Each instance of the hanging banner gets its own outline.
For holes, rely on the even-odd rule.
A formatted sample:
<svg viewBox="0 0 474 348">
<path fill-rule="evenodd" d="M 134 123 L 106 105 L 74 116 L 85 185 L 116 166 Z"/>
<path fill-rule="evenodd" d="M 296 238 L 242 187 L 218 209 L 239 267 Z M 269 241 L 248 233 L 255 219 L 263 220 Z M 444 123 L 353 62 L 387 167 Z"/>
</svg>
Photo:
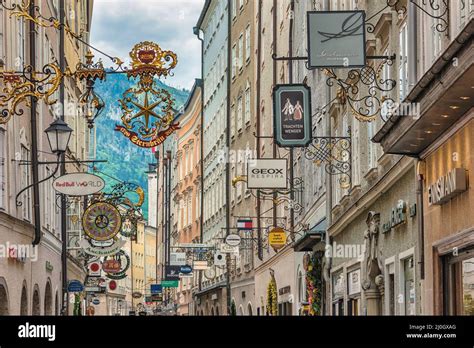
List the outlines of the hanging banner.
<svg viewBox="0 0 474 348">
<path fill-rule="evenodd" d="M 248 162 L 247 171 L 247 185 L 248 189 L 287 189 L 288 185 L 287 177 L 288 173 L 287 168 L 287 159 L 253 159 Z"/>
<path fill-rule="evenodd" d="M 100 192 L 105 186 L 105 181 L 101 178 L 95 175 L 88 173 L 71 173 L 59 177 L 53 182 L 53 186 L 54 190 L 60 193 L 70 196 L 85 196 L 94 194 Z"/>
<path fill-rule="evenodd" d="M 307 85 L 299 84 L 292 84 L 290 85 L 277 85 L 274 89 L 274 134 L 275 142 L 281 147 L 306 147 L 312 142 L 312 123 L 311 100 L 311 90 Z"/>
<path fill-rule="evenodd" d="M 322 68 L 361 68 L 366 65 L 365 32 L 365 11 L 310 11 L 307 16 L 309 59 L 309 69 Z"/>
<path fill-rule="evenodd" d="M 96 247 L 91 245 L 88 240 L 84 239 L 83 239 L 78 242 L 80 248 L 82 248 L 84 252 L 90 255 L 100 257 L 106 256 L 113 255 L 117 254 L 122 248 L 125 244 L 126 242 L 122 240 L 118 240 L 111 245 L 112 246 L 104 247 Z"/>
<path fill-rule="evenodd" d="M 248 218 L 239 218 L 241 219 L 237 219 L 237 229 L 242 230 L 252 230 L 253 228 L 253 223 L 252 219 Z"/>
<path fill-rule="evenodd" d="M 180 270 L 181 266 L 167 266 L 169 265 L 165 266 L 165 280 L 169 281 L 172 280 L 179 280 L 179 278 Z"/>
</svg>

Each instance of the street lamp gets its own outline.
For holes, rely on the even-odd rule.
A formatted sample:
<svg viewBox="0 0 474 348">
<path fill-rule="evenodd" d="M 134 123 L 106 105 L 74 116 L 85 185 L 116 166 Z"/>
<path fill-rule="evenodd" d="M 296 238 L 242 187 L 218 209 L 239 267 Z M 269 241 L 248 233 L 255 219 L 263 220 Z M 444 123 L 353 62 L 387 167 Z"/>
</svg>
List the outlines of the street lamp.
<svg viewBox="0 0 474 348">
<path fill-rule="evenodd" d="M 57 119 L 45 130 L 52 153 L 57 154 L 58 156 L 66 152 L 67 148 L 71 135 L 73 131 L 63 120 Z"/>
</svg>

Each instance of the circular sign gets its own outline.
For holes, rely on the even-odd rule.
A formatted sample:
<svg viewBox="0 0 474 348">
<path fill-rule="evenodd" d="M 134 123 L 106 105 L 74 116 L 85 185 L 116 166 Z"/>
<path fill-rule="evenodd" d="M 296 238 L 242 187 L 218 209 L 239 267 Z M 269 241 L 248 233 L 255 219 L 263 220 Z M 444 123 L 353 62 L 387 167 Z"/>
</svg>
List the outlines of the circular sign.
<svg viewBox="0 0 474 348">
<path fill-rule="evenodd" d="M 70 174 L 64 175 L 56 179 L 53 183 L 53 188 L 58 192 L 70 196 L 82 196 L 91 195 L 100 192 L 105 186 L 105 181 L 98 176 L 88 173 L 74 173 Z"/>
<path fill-rule="evenodd" d="M 114 205 L 103 202 L 93 204 L 87 208 L 83 215 L 82 222 L 84 231 L 91 239 L 99 241 L 105 241 L 111 239 L 117 235 L 120 231 L 122 222 L 120 213 Z"/>
<path fill-rule="evenodd" d="M 98 272 L 100 270 L 100 266 L 98 262 L 94 262 L 90 264 L 89 267 L 92 272 Z"/>
<path fill-rule="evenodd" d="M 192 273 L 192 267 L 188 265 L 184 265 L 186 266 L 181 266 L 180 269 L 180 273 L 184 274 L 188 274 Z"/>
<path fill-rule="evenodd" d="M 271 247 L 276 250 L 278 250 L 282 248 L 286 245 L 287 240 L 285 231 L 282 228 L 276 227 L 269 232 L 268 237 L 268 242 Z"/>
<path fill-rule="evenodd" d="M 132 296 L 134 299 L 138 299 L 142 297 L 142 293 L 140 292 L 134 292 L 132 295 Z"/>
<path fill-rule="evenodd" d="M 92 301 L 93 304 L 95 305 L 99 305 L 100 303 L 100 299 L 98 298 L 94 298 Z"/>
<path fill-rule="evenodd" d="M 106 276 L 110 279 L 118 280 L 126 278 L 127 275 L 126 272 L 130 266 L 130 257 L 122 250 L 117 253 L 117 254 L 112 256 L 112 259 L 120 262 L 121 268 L 118 272 L 112 274 L 110 273 L 106 273 Z M 103 262 L 107 264 L 108 258 L 109 257 L 105 257 Z"/>
<path fill-rule="evenodd" d="M 113 291 L 114 290 L 117 288 L 117 284 L 116 281 L 112 280 L 109 283 L 109 289 Z"/>
<path fill-rule="evenodd" d="M 226 244 L 230 246 L 235 246 L 233 247 L 240 245 L 241 241 L 241 237 L 237 234 L 229 234 L 226 238 L 225 240 Z"/>
</svg>

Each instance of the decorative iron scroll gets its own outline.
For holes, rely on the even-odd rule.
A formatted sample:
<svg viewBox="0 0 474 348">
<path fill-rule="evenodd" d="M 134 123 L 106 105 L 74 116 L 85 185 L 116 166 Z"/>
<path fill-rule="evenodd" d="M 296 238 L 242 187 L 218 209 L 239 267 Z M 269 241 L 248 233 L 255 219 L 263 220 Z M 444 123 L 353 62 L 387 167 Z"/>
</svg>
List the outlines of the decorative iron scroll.
<svg viewBox="0 0 474 348">
<path fill-rule="evenodd" d="M 312 161 L 315 164 L 319 166 L 324 164 L 326 172 L 330 175 L 336 176 L 340 176 L 339 182 L 341 188 L 346 189 L 350 188 L 351 184 L 351 151 L 352 153 L 351 146 L 352 146 L 351 137 L 314 137 L 311 145 L 304 150 L 305 158 Z"/>
<path fill-rule="evenodd" d="M 372 23 L 369 22 L 387 9 L 390 8 L 394 9 L 398 14 L 400 18 L 401 17 L 403 16 L 407 13 L 407 9 L 406 6 L 402 4 L 402 0 L 386 0 L 386 6 L 381 9 L 374 14 L 370 17 L 366 19 L 366 23 L 365 24 L 367 32 L 372 33 L 375 31 L 375 25 Z"/>
<path fill-rule="evenodd" d="M 6 124 L 10 119 L 14 115 L 20 116 L 24 114 L 22 107 L 23 102 L 28 108 L 30 105 L 30 98 L 40 99 L 44 100 L 46 104 L 51 105 L 57 101 L 52 99 L 53 94 L 58 90 L 64 75 L 56 64 L 51 64 L 44 65 L 41 71 L 34 71 L 32 66 L 26 65 L 21 73 L 0 71 L 0 80 L 3 80 L 4 86 L 0 95 L 0 124 Z"/>
<path fill-rule="evenodd" d="M 388 95 L 396 86 L 396 81 L 392 79 L 385 79 L 380 75 L 385 65 L 393 66 L 393 61 L 387 58 L 376 68 L 371 66 L 367 66 L 361 69 L 353 69 L 349 70 L 345 78 L 339 77 L 333 69 L 324 69 L 325 73 L 328 77 L 326 81 L 327 85 L 331 87 L 335 85 L 340 87 L 337 90 L 337 99 L 341 105 L 348 105 L 350 111 L 359 121 L 366 122 L 374 121 L 378 115 L 381 115 L 385 102 L 395 105 L 395 100 Z M 367 94 L 361 96 L 365 91 Z"/>
</svg>

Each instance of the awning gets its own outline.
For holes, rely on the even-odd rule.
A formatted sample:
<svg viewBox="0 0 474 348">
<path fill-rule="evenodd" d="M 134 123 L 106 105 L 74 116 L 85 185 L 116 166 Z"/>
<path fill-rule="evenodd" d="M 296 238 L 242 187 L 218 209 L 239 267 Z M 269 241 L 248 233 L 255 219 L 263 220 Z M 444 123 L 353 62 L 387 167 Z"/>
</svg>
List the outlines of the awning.
<svg viewBox="0 0 474 348">
<path fill-rule="evenodd" d="M 314 226 L 304 233 L 304 235 L 295 242 L 293 246 L 295 252 L 300 252 L 313 251 L 314 246 L 315 246 L 319 243 L 324 242 L 326 232 L 327 228 L 327 221 L 325 217 Z"/>
</svg>

